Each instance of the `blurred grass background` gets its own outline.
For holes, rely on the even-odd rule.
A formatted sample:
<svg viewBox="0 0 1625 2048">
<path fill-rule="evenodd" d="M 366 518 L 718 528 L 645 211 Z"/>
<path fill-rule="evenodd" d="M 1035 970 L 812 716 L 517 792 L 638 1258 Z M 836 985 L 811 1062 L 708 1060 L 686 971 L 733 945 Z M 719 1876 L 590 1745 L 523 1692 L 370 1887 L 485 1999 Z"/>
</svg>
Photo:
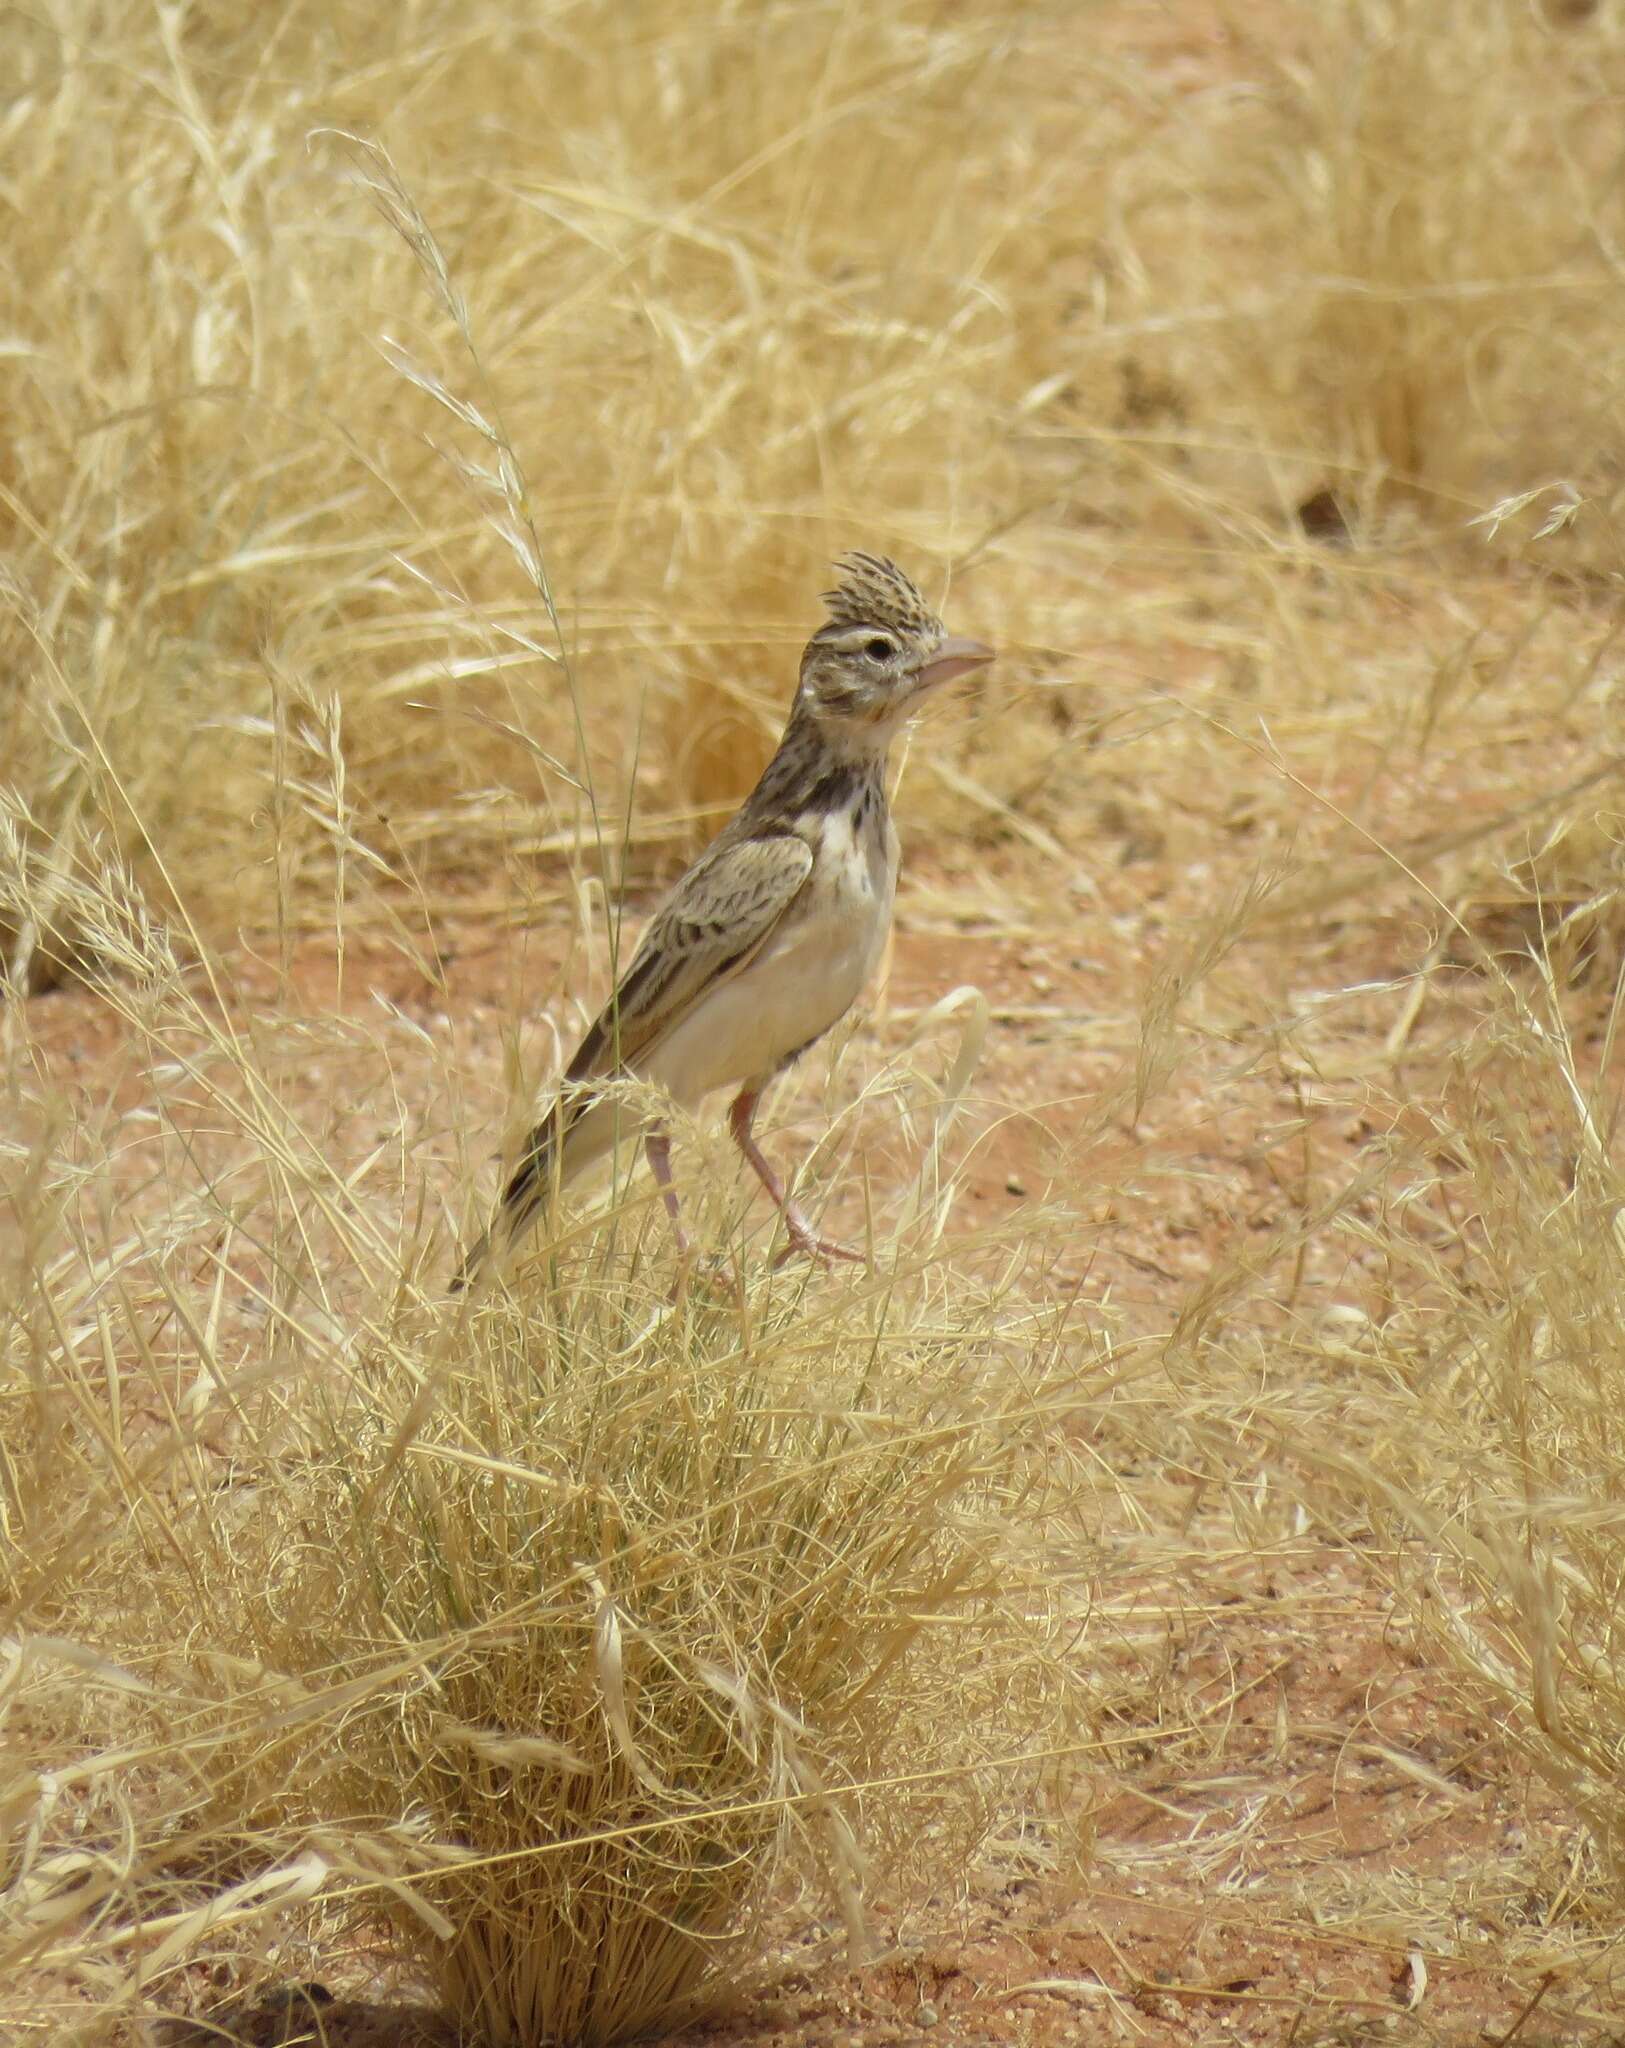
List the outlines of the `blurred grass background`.
<svg viewBox="0 0 1625 2048">
<path fill-rule="evenodd" d="M 342 754 L 348 832 L 378 861 L 436 878 L 576 831 L 579 800 L 527 745 L 595 773 L 603 803 L 651 846 L 692 847 L 764 760 L 827 560 L 856 535 L 898 551 L 1002 644 L 1004 669 L 925 756 L 909 800 L 934 821 L 1002 833 L 1010 802 L 1066 829 L 1080 809 L 1065 763 L 1154 671 L 1161 638 L 1255 667 L 1278 718 L 1321 709 L 1333 681 L 1274 673 L 1335 655 L 1327 611 L 1366 620 L 1377 563 L 1304 603 L 1294 509 L 1318 497 L 1426 583 L 1416 551 L 1521 490 L 1556 487 L 1580 505 L 1557 551 L 1567 566 L 1608 567 L 1618 466 L 1617 38 L 1601 18 L 1560 29 L 1527 5 L 1417 5 L 1321 9 L 833 7 L 286 10 L 267 18 L 135 5 L 13 14 L 2 402 L 8 424 L 5 758 L 38 829 L 59 843 L 108 818 L 150 868 L 135 817 L 227 931 L 275 893 L 243 830 L 271 801 L 279 736 L 295 776 Z M 378 224 L 340 129 L 383 143 L 456 276 L 454 307 Z M 503 457 L 517 457 L 559 608 L 557 631 L 513 546 Z M 293 802 L 307 843 L 336 828 L 313 800 Z M 431 377 L 478 409 L 489 434 L 422 388 Z M 100 760 L 95 789 L 66 765 L 88 735 Z M 1274 592 L 1278 624 L 1225 596 Z"/>
<path fill-rule="evenodd" d="M 797 1873 L 821 1880 L 857 1940 L 863 1783 L 917 1760 L 944 1792 L 896 1829 L 945 1885 L 999 1813 L 1087 1835 L 1073 1804 L 1007 1763 L 1177 1721 L 1173 1666 L 1059 1655 L 1100 1590 L 1102 1528 L 1139 1531 L 1176 1587 L 1213 1537 L 1180 1507 L 1191 1472 L 1212 1476 L 1260 1557 L 1310 1516 L 1332 1542 L 1381 1543 L 1437 1680 L 1492 1708 L 1599 1847 L 1585 1910 L 1616 1924 L 1621 1744 L 1615 1077 L 1621 294 L 1620 7 L 1518 0 L 1067 6 L 770 0 L 201 9 L 61 3 L 6 11 L 0 107 L 0 945 L 5 957 L 0 1493 L 6 1528 L 0 1956 L 35 2038 L 112 2039 L 145 2012 L 205 2000 L 199 1957 L 246 1983 L 274 1972 L 294 1911 L 393 1918 L 445 1998 L 500 2040 L 567 2023 L 603 2040 L 635 2023 L 574 1970 L 578 1891 L 648 1962 L 637 2025 L 716 1988 Z M 950 987 L 955 934 L 1019 926 L 1104 960 L 1135 1099 L 1274 1068 L 1358 1133 L 1320 1187 L 1217 1243 L 1196 1282 L 1066 1319 L 1075 1244 L 1138 1170 L 1089 1162 L 1090 1107 L 1062 1098 L 1064 1172 L 1017 1233 L 946 1231 L 952 1184 L 881 1191 L 881 1273 L 847 1301 L 748 1274 L 741 1322 L 671 1306 L 642 1196 L 554 1250 L 551 1277 L 471 1326 L 435 1305 L 451 1174 L 480 1142 L 453 1044 L 294 986 L 290 949 L 384 935 L 442 985 L 446 930 L 657 879 L 712 832 L 767 758 L 831 555 L 853 544 L 893 551 L 1001 663 L 908 749 L 899 802 Z M 836 1575 L 779 1578 L 723 1504 L 717 1433 L 802 1546 Z M 938 1082 L 907 1062 L 882 1077 L 911 1132 L 944 1131 Z M 87 976 L 75 1074 L 33 990 Z M 1347 1274 L 1352 1326 L 1298 1309 L 1309 1257 Z M 844 1586 L 829 1693 L 794 1627 Z M 1365 979 L 1394 990 L 1374 1041 L 1335 1031 Z M 648 1825 L 662 1848 L 619 1865 L 602 1845 Z M 515 1559 L 566 1606 L 525 1607 Z M 534 1460 L 538 1440 L 574 1446 L 568 1477 Z"/>
</svg>

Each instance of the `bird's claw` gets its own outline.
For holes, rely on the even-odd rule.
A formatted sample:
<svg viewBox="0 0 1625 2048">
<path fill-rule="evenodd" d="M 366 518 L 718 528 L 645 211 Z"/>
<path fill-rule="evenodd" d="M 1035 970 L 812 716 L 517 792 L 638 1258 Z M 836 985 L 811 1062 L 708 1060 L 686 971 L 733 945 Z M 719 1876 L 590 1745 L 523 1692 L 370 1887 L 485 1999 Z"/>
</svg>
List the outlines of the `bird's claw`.
<svg viewBox="0 0 1625 2048">
<path fill-rule="evenodd" d="M 865 1254 L 837 1241 L 820 1237 L 803 1226 L 790 1224 L 787 1244 L 774 1257 L 772 1264 L 775 1271 L 795 1255 L 807 1256 L 827 1265 L 836 1260 L 865 1263 Z"/>
</svg>

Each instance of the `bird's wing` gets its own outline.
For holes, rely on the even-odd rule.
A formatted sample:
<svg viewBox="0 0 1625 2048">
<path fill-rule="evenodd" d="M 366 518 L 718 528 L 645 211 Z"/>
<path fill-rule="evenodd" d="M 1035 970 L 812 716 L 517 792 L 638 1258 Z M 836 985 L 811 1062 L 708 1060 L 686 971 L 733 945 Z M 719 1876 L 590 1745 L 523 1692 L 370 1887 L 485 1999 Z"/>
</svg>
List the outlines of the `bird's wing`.
<svg viewBox="0 0 1625 2048">
<path fill-rule="evenodd" d="M 635 1065 L 709 991 L 743 967 L 763 945 L 805 885 L 815 862 L 810 844 L 797 835 L 782 834 L 719 844 L 689 871 L 648 928 L 615 995 L 584 1038 L 563 1077 L 566 1086 L 599 1078 Z"/>
</svg>

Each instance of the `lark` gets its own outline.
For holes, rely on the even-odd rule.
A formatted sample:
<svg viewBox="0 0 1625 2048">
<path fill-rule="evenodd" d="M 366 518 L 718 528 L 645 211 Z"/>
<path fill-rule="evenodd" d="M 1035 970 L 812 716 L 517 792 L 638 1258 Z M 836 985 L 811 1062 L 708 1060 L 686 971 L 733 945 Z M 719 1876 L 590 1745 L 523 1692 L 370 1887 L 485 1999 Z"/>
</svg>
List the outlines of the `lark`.
<svg viewBox="0 0 1625 2048">
<path fill-rule="evenodd" d="M 650 1084 L 686 1110 L 725 1085 L 737 1089 L 728 1117 L 732 1137 L 784 1220 L 791 1250 L 826 1260 L 863 1256 L 816 1234 L 757 1143 L 752 1126 L 764 1090 L 842 1018 L 865 987 L 882 953 L 892 914 L 900 853 L 884 786 L 888 751 L 899 729 L 932 692 L 994 659 L 989 646 L 948 634 L 909 578 L 890 560 L 857 551 L 838 562 L 839 586 L 825 595 L 829 618 L 805 646 L 789 721 L 776 752 L 739 812 L 683 876 L 652 919 L 616 991 L 574 1052 L 550 1108 L 529 1136 L 491 1227 L 466 1254 L 452 1286 L 467 1286 L 497 1241 L 511 1245 L 553 1199 L 556 1189 L 611 1150 L 627 1126 L 639 1130 L 682 1253 L 688 1252 L 663 1123 L 637 1120 L 613 1083 L 630 1078 Z"/>
</svg>

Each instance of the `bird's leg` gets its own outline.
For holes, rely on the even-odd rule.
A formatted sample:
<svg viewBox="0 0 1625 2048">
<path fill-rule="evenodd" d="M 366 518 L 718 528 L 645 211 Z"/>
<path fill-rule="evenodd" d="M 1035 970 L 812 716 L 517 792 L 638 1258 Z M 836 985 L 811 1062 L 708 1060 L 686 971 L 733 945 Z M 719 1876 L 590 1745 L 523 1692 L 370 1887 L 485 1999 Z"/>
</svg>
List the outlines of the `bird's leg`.
<svg viewBox="0 0 1625 2048">
<path fill-rule="evenodd" d="M 672 1223 L 679 1254 L 686 1258 L 690 1248 L 690 1241 L 681 1220 L 680 1206 L 673 1182 L 669 1154 L 669 1138 L 663 1127 L 656 1126 L 645 1135 L 645 1148 L 648 1162 L 661 1191 L 663 1201 Z"/>
<path fill-rule="evenodd" d="M 751 1128 L 761 1092 L 747 1088 L 734 1100 L 729 1113 L 729 1127 L 734 1140 L 786 1222 L 790 1242 L 789 1249 L 827 1260 L 839 1258 L 861 1263 L 864 1255 L 833 1240 L 821 1238 L 813 1231 L 796 1203 L 789 1198 L 775 1171 L 756 1142 Z"/>
</svg>

